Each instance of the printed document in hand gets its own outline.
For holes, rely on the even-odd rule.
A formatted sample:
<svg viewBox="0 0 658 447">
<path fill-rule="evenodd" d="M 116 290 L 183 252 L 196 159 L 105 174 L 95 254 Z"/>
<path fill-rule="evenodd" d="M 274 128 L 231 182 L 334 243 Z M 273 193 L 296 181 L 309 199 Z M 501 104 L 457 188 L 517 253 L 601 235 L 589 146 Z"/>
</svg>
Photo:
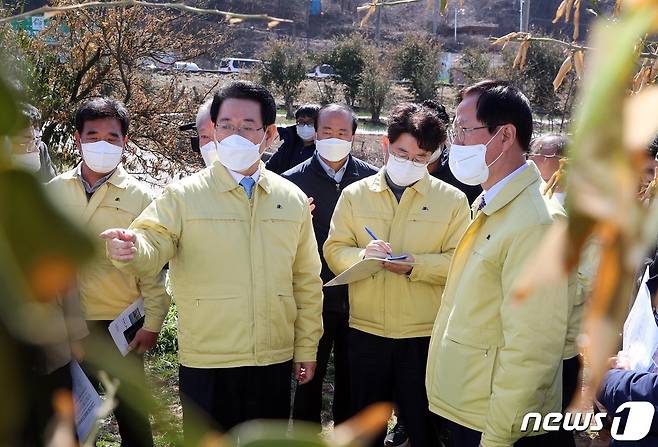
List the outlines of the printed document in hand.
<svg viewBox="0 0 658 447">
<path fill-rule="evenodd" d="M 143 298 L 140 298 L 127 308 L 113 321 L 109 324 L 108 329 L 116 345 L 121 353 L 124 357 L 129 353 L 129 345 L 134 338 L 138 330 L 143 326 L 145 315 Z"/>
<path fill-rule="evenodd" d="M 346 270 L 324 285 L 326 287 L 348 284 L 365 279 L 376 273 L 382 269 L 381 263 L 384 261 L 394 264 L 413 266 L 415 263 L 403 261 L 398 259 L 384 258 L 367 258 L 358 262 Z"/>
<path fill-rule="evenodd" d="M 654 371 L 656 368 L 656 352 L 658 349 L 658 328 L 653 314 L 651 297 L 646 282 L 648 278 L 648 267 L 644 275 L 643 280 L 632 308 L 624 324 L 623 337 L 623 352 L 630 364 L 632 370 L 641 372 Z"/>
<path fill-rule="evenodd" d="M 75 413 L 75 422 L 78 439 L 82 442 L 86 440 L 95 422 L 102 400 L 90 381 L 80 366 L 75 360 L 70 363 L 70 369 L 72 378 Z"/>
</svg>

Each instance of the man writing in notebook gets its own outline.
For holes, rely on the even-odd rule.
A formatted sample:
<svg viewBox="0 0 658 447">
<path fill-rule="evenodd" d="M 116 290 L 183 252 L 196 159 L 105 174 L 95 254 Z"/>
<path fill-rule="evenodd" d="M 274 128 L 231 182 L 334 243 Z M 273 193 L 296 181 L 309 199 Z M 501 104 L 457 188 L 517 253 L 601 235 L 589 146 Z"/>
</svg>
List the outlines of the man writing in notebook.
<svg viewBox="0 0 658 447">
<path fill-rule="evenodd" d="M 429 338 L 454 249 L 469 221 L 469 211 L 466 196 L 455 188 L 430 176 L 426 168 L 432 153 L 442 146 L 447 137 L 445 127 L 433 111 L 425 107 L 407 103 L 397 106 L 389 115 L 387 134 L 382 141 L 387 164 L 379 173 L 350 185 L 342 193 L 333 216 L 327 241 L 324 245 L 324 256 L 333 272 L 339 274 L 366 257 L 385 258 L 391 255 L 404 255 L 404 259 L 413 265 L 382 262 L 383 268 L 372 276 L 349 284 L 350 319 L 349 354 L 352 405 L 354 411 L 359 411 L 371 404 L 382 401 L 394 401 L 406 423 L 411 444 L 415 447 L 436 446 L 438 442 L 433 435 L 423 382 Z M 381 446 L 386 433 L 382 433 L 372 444 Z"/>
</svg>

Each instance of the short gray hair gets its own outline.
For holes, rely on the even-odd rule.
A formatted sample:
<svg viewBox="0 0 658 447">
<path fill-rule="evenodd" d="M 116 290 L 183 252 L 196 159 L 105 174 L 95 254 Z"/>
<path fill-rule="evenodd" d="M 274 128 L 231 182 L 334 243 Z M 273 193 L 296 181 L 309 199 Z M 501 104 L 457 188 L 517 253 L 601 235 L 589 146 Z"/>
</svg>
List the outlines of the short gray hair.
<svg viewBox="0 0 658 447">
<path fill-rule="evenodd" d="M 213 100 L 211 99 L 205 102 L 200 106 L 196 116 L 196 124 L 197 132 L 201 128 L 204 122 L 208 121 L 212 122 L 211 113 L 211 108 Z"/>
<path fill-rule="evenodd" d="M 545 134 L 536 138 L 531 142 L 530 149 L 530 154 L 536 154 L 544 148 L 553 150 L 557 156 L 562 157 L 566 155 L 566 149 L 570 141 L 568 137 L 563 135 L 549 134 Z"/>
</svg>

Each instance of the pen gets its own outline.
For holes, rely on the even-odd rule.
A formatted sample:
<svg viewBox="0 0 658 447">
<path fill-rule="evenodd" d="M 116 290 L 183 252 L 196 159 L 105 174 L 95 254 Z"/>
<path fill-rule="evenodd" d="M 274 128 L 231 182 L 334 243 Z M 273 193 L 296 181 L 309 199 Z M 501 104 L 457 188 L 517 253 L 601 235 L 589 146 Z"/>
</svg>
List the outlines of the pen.
<svg viewBox="0 0 658 447">
<path fill-rule="evenodd" d="M 366 225 L 365 230 L 373 240 L 379 240 L 375 234 L 374 234 Z M 388 253 L 388 255 L 387 259 L 389 259 L 391 257 L 391 253 Z M 400 257 L 396 258 L 397 259 L 401 259 L 406 257 L 404 256 Z"/>
</svg>

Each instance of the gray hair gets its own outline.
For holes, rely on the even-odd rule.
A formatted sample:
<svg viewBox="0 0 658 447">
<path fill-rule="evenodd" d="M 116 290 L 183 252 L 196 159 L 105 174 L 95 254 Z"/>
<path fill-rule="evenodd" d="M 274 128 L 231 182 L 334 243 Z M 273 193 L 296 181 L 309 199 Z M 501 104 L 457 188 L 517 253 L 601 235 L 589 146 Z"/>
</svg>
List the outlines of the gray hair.
<svg viewBox="0 0 658 447">
<path fill-rule="evenodd" d="M 563 135 L 545 134 L 534 139 L 531 143 L 530 148 L 530 152 L 534 154 L 540 152 L 543 148 L 554 150 L 556 155 L 560 157 L 564 156 L 568 145 L 570 141 L 568 137 Z"/>
</svg>

